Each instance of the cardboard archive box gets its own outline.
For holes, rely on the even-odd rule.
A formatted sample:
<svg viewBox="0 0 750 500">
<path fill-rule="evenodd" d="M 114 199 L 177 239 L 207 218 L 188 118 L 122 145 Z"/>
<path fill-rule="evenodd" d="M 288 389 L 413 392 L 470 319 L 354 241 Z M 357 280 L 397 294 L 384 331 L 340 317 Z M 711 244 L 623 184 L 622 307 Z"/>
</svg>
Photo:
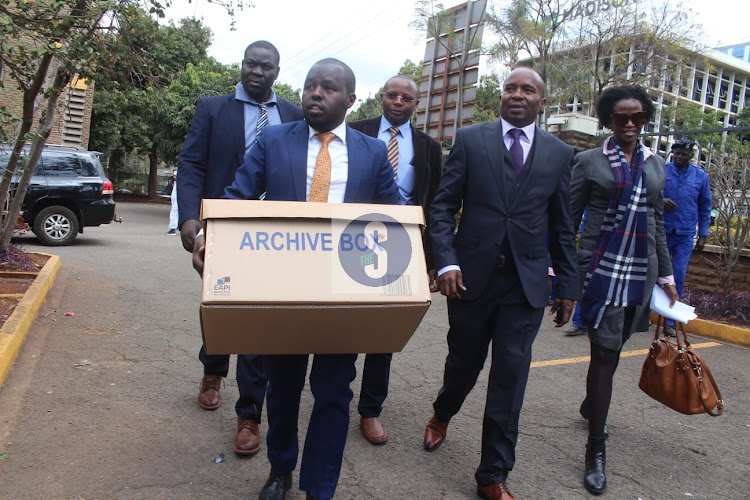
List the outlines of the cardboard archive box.
<svg viewBox="0 0 750 500">
<path fill-rule="evenodd" d="M 205 223 L 206 249 L 200 312 L 205 350 L 209 354 L 275 354 L 396 352 L 402 350 L 421 321 L 431 302 L 421 232 L 424 219 L 421 207 L 407 206 L 205 199 L 202 205 L 202 217 Z"/>
</svg>

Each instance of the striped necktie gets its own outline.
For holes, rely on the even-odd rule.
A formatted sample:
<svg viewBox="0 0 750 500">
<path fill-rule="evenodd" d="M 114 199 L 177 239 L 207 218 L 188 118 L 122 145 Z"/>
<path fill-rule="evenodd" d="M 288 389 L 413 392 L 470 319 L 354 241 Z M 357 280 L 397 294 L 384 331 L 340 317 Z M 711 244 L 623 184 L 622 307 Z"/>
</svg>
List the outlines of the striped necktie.
<svg viewBox="0 0 750 500">
<path fill-rule="evenodd" d="M 394 171 L 394 179 L 397 179 L 398 165 L 398 145 L 396 137 L 398 134 L 398 129 L 394 127 L 391 127 L 387 130 L 391 133 L 391 137 L 388 143 L 387 148 L 387 155 L 388 159 L 392 166 Z"/>
<path fill-rule="evenodd" d="M 256 141 L 257 137 L 265 126 L 267 126 L 269 122 L 266 108 L 266 104 L 257 104 L 260 109 L 260 114 L 257 121 L 256 130 Z"/>
<path fill-rule="evenodd" d="M 308 201 L 313 202 L 327 202 L 329 193 L 331 174 L 331 159 L 328 147 L 329 144 L 335 137 L 334 133 L 329 132 L 315 134 L 322 142 L 321 148 L 318 154 L 312 180 L 311 188 Z"/>
</svg>

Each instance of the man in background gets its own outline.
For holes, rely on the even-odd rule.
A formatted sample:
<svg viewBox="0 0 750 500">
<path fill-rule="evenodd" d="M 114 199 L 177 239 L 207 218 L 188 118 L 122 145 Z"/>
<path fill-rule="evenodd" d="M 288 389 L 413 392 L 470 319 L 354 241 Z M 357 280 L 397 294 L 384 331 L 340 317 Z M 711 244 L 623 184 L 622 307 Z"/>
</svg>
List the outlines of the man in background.
<svg viewBox="0 0 750 500">
<path fill-rule="evenodd" d="M 671 147 L 673 161 L 666 164 L 665 168 L 664 207 L 664 224 L 668 248 L 671 256 L 676 288 L 681 299 L 682 297 L 686 272 L 693 249 L 702 250 L 705 245 L 711 221 L 712 199 L 708 174 L 702 169 L 691 162 L 694 154 L 695 141 L 688 139 L 679 139 Z M 675 335 L 673 323 L 670 319 L 666 332 L 671 336 Z M 697 228 L 698 234 L 697 242 L 694 243 Z"/>
<path fill-rule="evenodd" d="M 410 119 L 419 102 L 417 84 L 407 76 L 397 75 L 387 81 L 381 94 L 382 115 L 376 118 L 349 123 L 352 128 L 372 137 L 380 139 L 388 147 L 388 155 L 401 196 L 405 204 L 423 206 L 427 229 L 423 234 L 424 245 L 431 292 L 437 291 L 436 272 L 433 264 L 429 234 L 429 209 L 440 181 L 442 166 L 442 153 L 440 145 L 436 140 L 411 125 Z M 377 445 L 385 444 L 388 439 L 388 433 L 380 418 L 381 411 L 388 392 L 390 368 L 392 353 L 366 354 L 358 410 L 361 418 L 360 423 L 363 434 L 370 443 Z"/>
<path fill-rule="evenodd" d="M 231 184 L 244 156 L 265 127 L 303 119 L 301 108 L 277 96 L 271 88 L 280 71 L 278 50 L 268 41 L 255 41 L 246 48 L 241 68 L 241 81 L 236 86 L 235 91 L 229 94 L 199 99 L 191 126 L 179 157 L 179 225 L 183 246 L 187 251 L 192 252 L 196 236 L 200 228 L 200 207 L 202 198 L 220 198 L 227 186 Z M 257 356 L 238 356 L 236 376 L 240 396 L 235 406 L 237 417 L 237 431 L 234 450 L 239 456 L 256 454 L 261 445 L 258 427 L 266 392 L 267 382 L 261 358 Z M 222 379 L 228 375 L 229 355 L 207 355 L 202 346 L 198 357 L 203 364 L 204 372 L 198 396 L 199 405 L 206 410 L 216 410 L 221 404 L 220 390 Z"/>
</svg>

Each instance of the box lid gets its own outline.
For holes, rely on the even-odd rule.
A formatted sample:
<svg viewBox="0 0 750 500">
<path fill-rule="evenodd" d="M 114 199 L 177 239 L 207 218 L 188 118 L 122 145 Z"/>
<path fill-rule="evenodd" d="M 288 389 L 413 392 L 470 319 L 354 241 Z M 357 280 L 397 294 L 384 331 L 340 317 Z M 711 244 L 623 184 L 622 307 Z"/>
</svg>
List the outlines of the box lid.
<svg viewBox="0 0 750 500">
<path fill-rule="evenodd" d="M 366 212 L 372 212 L 375 206 L 378 214 L 387 215 L 407 224 L 425 225 L 423 209 L 418 206 L 406 206 L 381 204 L 377 205 L 349 203 L 331 203 L 287 201 L 206 199 L 202 201 L 201 216 L 202 220 L 209 219 L 274 218 L 272 219 L 287 218 L 333 219 L 351 220 L 357 218 L 361 220 L 366 220 Z M 300 203 L 305 203 L 304 212 L 300 212 Z"/>
</svg>

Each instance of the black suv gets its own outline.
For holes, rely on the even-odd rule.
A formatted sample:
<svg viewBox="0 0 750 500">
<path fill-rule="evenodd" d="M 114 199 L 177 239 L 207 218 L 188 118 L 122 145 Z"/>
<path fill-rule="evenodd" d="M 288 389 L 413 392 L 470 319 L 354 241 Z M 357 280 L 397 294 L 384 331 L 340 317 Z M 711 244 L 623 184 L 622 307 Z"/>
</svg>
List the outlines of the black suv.
<svg viewBox="0 0 750 500">
<path fill-rule="evenodd" d="M 113 199 L 113 185 L 107 177 L 96 153 L 79 147 L 45 146 L 33 175 L 21 209 L 21 215 L 41 243 L 50 246 L 69 245 L 85 227 L 111 223 L 115 216 L 115 203 Z M 0 168 L 4 168 L 8 163 L 11 150 L 9 146 L 3 144 L 0 148 Z M 17 186 L 19 177 L 17 171 L 13 178 L 12 190 Z"/>
</svg>

